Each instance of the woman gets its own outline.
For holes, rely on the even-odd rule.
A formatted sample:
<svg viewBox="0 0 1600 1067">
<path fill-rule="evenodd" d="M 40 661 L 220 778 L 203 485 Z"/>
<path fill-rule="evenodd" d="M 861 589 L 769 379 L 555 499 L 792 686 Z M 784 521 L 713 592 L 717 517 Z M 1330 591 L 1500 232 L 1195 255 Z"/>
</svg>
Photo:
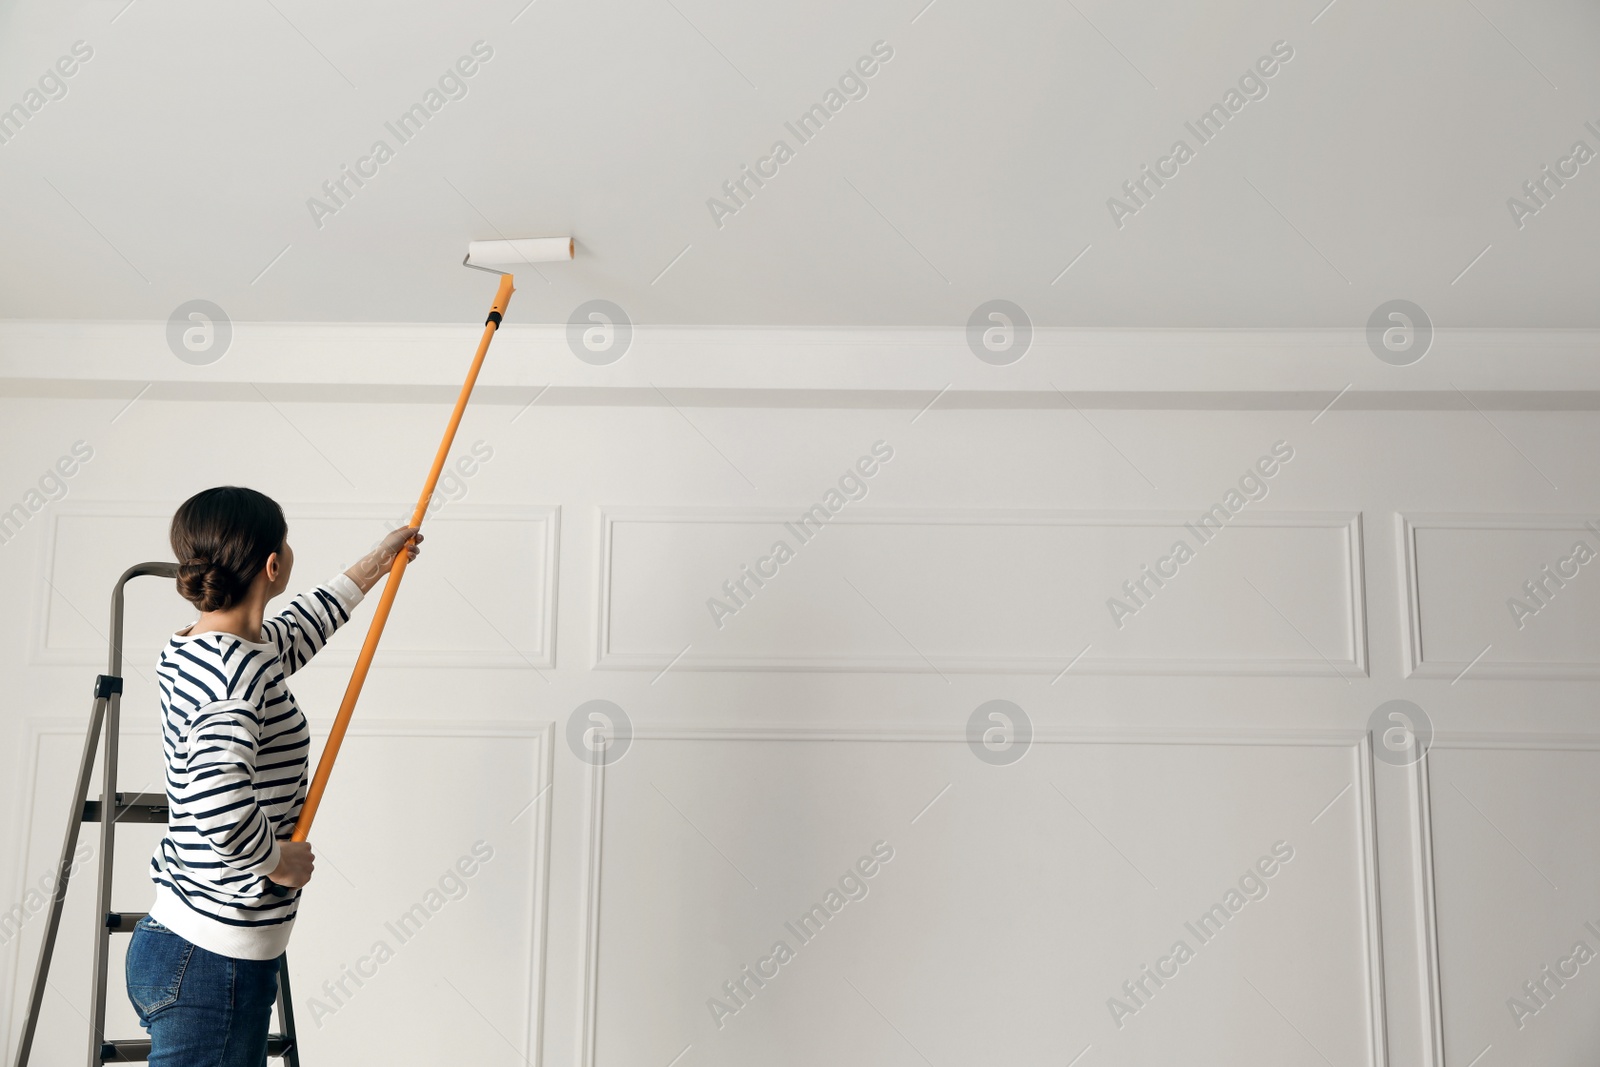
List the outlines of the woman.
<svg viewBox="0 0 1600 1067">
<path fill-rule="evenodd" d="M 415 560 L 422 537 L 413 526 L 395 530 L 362 560 L 324 585 L 293 598 L 284 612 L 264 620 L 265 605 L 286 590 L 294 562 L 280 505 L 258 491 L 220 486 L 197 494 L 178 508 L 169 537 L 178 562 L 177 590 L 201 612 L 197 621 L 171 638 L 161 654 L 157 674 L 161 695 L 169 818 L 167 831 L 151 861 L 156 901 L 134 930 L 126 958 L 127 993 L 151 1039 L 153 1067 L 260 1067 L 264 1064 L 279 963 L 292 930 L 301 888 L 312 878 L 312 846 L 289 840 L 307 792 L 308 723 L 284 681 L 321 649 L 403 548 Z"/>
</svg>

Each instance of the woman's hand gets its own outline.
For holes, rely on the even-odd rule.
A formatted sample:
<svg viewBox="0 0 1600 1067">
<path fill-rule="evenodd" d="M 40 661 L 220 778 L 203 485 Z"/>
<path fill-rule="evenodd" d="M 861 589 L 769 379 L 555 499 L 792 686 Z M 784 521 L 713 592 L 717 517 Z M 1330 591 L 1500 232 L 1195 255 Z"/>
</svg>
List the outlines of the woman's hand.
<svg viewBox="0 0 1600 1067">
<path fill-rule="evenodd" d="M 314 858 L 311 846 L 308 842 L 296 842 L 283 840 L 278 842 L 280 853 L 280 861 L 276 868 L 267 875 L 268 879 L 279 885 L 294 888 L 304 887 L 312 877 L 314 866 Z"/>
<path fill-rule="evenodd" d="M 364 594 L 376 584 L 377 580 L 389 571 L 399 551 L 404 548 L 408 555 L 408 562 L 417 559 L 423 539 L 418 527 L 406 526 L 391 532 L 367 555 L 345 572 L 350 579 L 355 582 Z"/>
</svg>

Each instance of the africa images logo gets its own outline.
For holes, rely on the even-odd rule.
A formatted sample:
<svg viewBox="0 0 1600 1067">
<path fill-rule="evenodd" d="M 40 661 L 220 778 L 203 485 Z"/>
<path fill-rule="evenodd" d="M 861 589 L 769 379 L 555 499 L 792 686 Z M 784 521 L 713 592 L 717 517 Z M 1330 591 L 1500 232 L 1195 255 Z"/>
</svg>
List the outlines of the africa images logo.
<svg viewBox="0 0 1600 1067">
<path fill-rule="evenodd" d="M 1433 728 L 1430 718 L 1422 708 L 1409 700 L 1395 699 L 1379 705 L 1369 716 L 1368 728 L 1374 740 L 1373 750 L 1375 758 L 1390 765 L 1405 766 L 1415 763 L 1425 755 L 1432 742 Z"/>
</svg>

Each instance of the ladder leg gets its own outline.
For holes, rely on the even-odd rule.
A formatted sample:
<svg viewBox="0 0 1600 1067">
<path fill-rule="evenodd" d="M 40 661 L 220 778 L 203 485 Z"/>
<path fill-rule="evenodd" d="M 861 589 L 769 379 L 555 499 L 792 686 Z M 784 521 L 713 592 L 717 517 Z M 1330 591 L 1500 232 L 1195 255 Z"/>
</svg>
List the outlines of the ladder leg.
<svg viewBox="0 0 1600 1067">
<path fill-rule="evenodd" d="M 91 1031 L 87 1061 L 88 1067 L 99 1067 L 102 1063 L 110 930 L 104 920 L 110 911 L 114 868 L 114 835 L 118 811 L 116 787 L 120 721 L 120 693 L 114 692 L 108 695 L 105 716 L 105 735 L 100 828 L 99 880 L 97 898 L 94 964 L 90 1010 Z"/>
<path fill-rule="evenodd" d="M 96 753 L 108 698 L 97 695 L 92 707 L 77 783 L 68 817 L 67 828 L 35 972 L 21 1039 L 14 1062 L 15 1067 L 27 1067 L 39 1018 L 68 885 L 72 870 Z"/>
<path fill-rule="evenodd" d="M 286 1067 L 299 1067 L 297 1035 L 292 1004 L 292 996 L 286 954 L 281 956 L 279 962 L 277 1006 L 281 1031 L 286 1040 L 283 1062 Z"/>
</svg>

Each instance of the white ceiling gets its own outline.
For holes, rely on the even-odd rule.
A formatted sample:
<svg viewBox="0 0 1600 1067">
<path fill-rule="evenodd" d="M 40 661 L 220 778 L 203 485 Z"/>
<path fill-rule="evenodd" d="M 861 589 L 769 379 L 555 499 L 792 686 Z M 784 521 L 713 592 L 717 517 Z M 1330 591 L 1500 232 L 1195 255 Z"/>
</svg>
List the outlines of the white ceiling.
<svg viewBox="0 0 1600 1067">
<path fill-rule="evenodd" d="M 1600 152 L 1600 72 L 1600 7 L 1585 0 L 1322 0 L 1209 2 L 826 0 L 787 5 L 699 0 L 479 0 L 449 4 L 243 0 L 237 3 L 0 1 L 0 107 L 10 107 L 78 39 L 95 53 L 0 153 L 0 318 L 163 319 L 184 300 L 211 299 L 237 321 L 481 321 L 493 282 L 458 265 L 469 239 L 574 234 L 579 260 L 520 274 L 512 321 L 561 323 L 585 299 L 612 299 L 641 324 L 960 325 L 989 298 L 1015 300 L 1039 326 L 1361 326 L 1379 302 L 1408 297 L 1444 326 L 1599 326 L 1600 159 L 1588 165 L 1519 230 L 1505 202 L 1581 139 Z M 1120 230 L 1105 202 L 1185 131 L 1280 39 L 1294 58 Z M 379 138 L 399 146 L 385 127 L 481 39 L 494 57 L 319 230 L 305 202 Z M 880 39 L 894 49 L 889 60 L 809 145 L 784 129 Z M 718 228 L 705 201 L 782 137 L 796 153 L 742 210 Z"/>
</svg>

